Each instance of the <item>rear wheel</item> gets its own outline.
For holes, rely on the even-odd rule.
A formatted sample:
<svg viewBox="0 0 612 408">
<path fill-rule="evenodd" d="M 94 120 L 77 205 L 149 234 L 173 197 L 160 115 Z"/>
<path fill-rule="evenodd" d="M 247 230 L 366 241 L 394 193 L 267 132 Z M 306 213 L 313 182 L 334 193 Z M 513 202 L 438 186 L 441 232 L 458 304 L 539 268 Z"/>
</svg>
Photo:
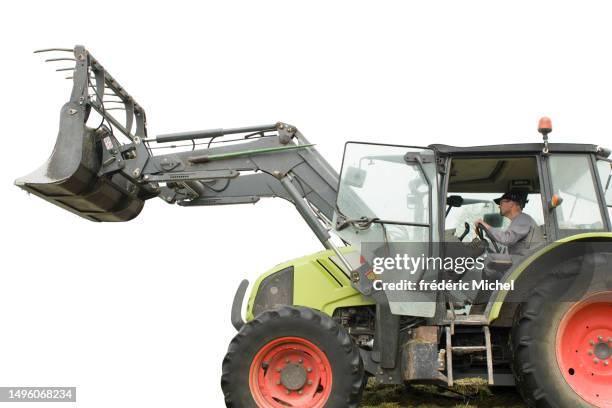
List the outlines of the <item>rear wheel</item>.
<svg viewBox="0 0 612 408">
<path fill-rule="evenodd" d="M 563 289 L 563 283 L 551 281 L 536 289 L 532 297 L 518 309 L 510 339 L 514 357 L 513 366 L 517 387 L 529 405 L 537 407 L 599 407 L 612 408 L 612 291 L 589 292 L 583 295 L 576 302 L 558 302 L 553 300 Z"/>
<path fill-rule="evenodd" d="M 360 399 L 364 380 L 363 368 L 358 349 L 354 344 L 347 332 L 328 316 L 308 308 L 285 306 L 264 312 L 243 327 L 231 342 L 223 364 L 222 386 L 227 407 L 258 408 L 344 408 L 357 407 Z"/>
<path fill-rule="evenodd" d="M 596 406 L 612 407 L 612 292 L 599 292 L 591 295 L 569 308 L 564 315 L 557 330 L 556 345 L 556 355 L 562 375 L 573 391 L 586 401 Z"/>
</svg>

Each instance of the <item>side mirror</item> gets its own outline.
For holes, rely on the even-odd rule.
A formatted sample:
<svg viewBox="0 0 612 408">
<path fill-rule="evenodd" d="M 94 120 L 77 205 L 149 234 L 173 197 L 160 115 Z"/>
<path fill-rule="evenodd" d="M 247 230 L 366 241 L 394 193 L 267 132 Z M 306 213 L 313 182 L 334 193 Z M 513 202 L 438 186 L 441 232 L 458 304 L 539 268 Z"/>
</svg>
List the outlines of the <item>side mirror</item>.
<svg viewBox="0 0 612 408">
<path fill-rule="evenodd" d="M 553 194 L 549 202 L 549 210 L 552 210 L 556 208 L 562 204 L 563 200 L 558 194 Z"/>
<path fill-rule="evenodd" d="M 362 188 L 365 182 L 367 171 L 360 168 L 350 166 L 346 168 L 346 173 L 342 177 L 343 181 L 348 185 L 353 187 Z"/>
<path fill-rule="evenodd" d="M 452 195 L 447 197 L 447 205 L 451 207 L 460 207 L 463 205 L 464 201 L 463 197 L 462 197 L 458 195 Z"/>
</svg>

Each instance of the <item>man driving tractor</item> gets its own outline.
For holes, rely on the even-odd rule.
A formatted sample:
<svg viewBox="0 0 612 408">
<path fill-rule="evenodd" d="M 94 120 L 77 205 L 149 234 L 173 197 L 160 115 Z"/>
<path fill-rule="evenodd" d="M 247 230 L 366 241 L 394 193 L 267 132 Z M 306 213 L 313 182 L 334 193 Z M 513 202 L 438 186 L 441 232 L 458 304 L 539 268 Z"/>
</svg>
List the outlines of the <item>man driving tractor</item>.
<svg viewBox="0 0 612 408">
<path fill-rule="evenodd" d="M 497 243 L 506 246 L 510 255 L 524 255 L 527 249 L 530 247 L 532 238 L 531 233 L 537 230 L 538 225 L 530 215 L 523 213 L 523 208 L 528 201 L 526 192 L 522 191 L 508 191 L 499 198 L 495 199 L 494 202 L 499 205 L 501 215 L 511 220 L 510 224 L 506 230 L 493 227 L 481 219 L 479 219 L 474 223 L 477 229 L 480 225 L 487 230 L 489 237 Z"/>
</svg>

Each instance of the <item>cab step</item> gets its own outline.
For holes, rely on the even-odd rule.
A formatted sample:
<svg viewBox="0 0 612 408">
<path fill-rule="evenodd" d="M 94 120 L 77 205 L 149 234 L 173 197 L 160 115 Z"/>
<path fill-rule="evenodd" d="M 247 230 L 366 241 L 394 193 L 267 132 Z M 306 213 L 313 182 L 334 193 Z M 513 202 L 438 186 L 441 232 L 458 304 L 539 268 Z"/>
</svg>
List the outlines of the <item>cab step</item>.
<svg viewBox="0 0 612 408">
<path fill-rule="evenodd" d="M 453 376 L 453 354 L 462 355 L 480 352 L 486 352 L 487 370 L 488 385 L 494 385 L 493 370 L 491 339 L 489 326 L 485 325 L 483 327 L 484 341 L 484 346 L 452 346 L 452 338 L 454 330 L 453 326 L 449 326 L 445 327 L 446 343 L 446 353 L 447 386 L 452 387 L 454 383 Z"/>
</svg>

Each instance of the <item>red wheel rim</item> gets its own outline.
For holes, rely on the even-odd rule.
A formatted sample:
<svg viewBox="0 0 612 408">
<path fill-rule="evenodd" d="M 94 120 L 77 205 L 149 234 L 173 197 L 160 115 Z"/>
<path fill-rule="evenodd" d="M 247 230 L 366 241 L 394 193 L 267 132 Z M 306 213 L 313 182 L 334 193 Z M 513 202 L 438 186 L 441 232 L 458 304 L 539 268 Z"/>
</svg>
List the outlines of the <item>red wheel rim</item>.
<svg viewBox="0 0 612 408">
<path fill-rule="evenodd" d="M 251 394 L 260 408 L 322 408 L 331 394 L 332 382 L 332 372 L 330 363 L 324 352 L 314 344 L 304 339 L 296 337 L 282 337 L 274 340 L 265 345 L 256 355 L 251 365 L 249 375 L 249 383 Z"/>
<path fill-rule="evenodd" d="M 575 303 L 565 314 L 557 331 L 556 344 L 556 354 L 559 367 L 564 378 L 576 394 L 589 403 L 599 407 L 612 408 L 612 292 L 599 292 Z"/>
</svg>

